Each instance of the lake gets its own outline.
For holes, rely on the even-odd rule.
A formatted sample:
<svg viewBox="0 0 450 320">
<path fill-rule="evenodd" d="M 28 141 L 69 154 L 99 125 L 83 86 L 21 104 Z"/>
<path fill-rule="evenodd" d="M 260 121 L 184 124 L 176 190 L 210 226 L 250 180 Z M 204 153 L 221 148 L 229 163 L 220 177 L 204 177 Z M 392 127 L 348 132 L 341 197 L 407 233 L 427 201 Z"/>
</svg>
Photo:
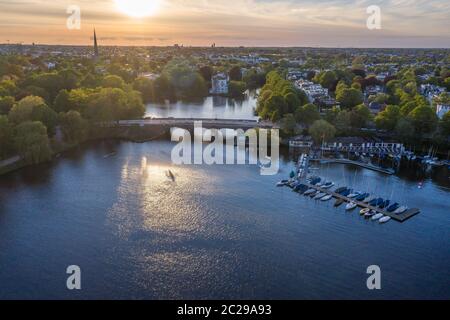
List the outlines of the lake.
<svg viewBox="0 0 450 320">
<path fill-rule="evenodd" d="M 284 151 L 278 176 L 261 176 L 259 166 L 171 166 L 170 153 L 174 145 L 167 141 L 155 141 L 141 144 L 107 141 L 93 143 L 67 153 L 53 162 L 27 168 L 0 178 L 0 298 L 5 299 L 234 299 L 411 299 L 450 299 L 450 201 L 448 170 L 436 173 L 441 180 L 425 178 L 423 189 L 418 189 L 420 178 L 406 169 L 401 178 L 343 165 L 318 166 L 317 173 L 341 185 L 351 185 L 358 189 L 370 191 L 422 209 L 422 213 L 402 224 L 392 221 L 384 225 L 365 220 L 357 214 L 300 196 L 289 189 L 275 187 L 276 182 L 287 177 L 294 166 L 295 157 Z M 82 269 L 82 291 L 66 290 L 66 267 L 77 264 Z M 371 265 L 379 265 L 382 272 L 382 291 L 368 291 L 366 268 Z M 165 175 L 169 168 L 176 177 L 175 183 Z"/>
<path fill-rule="evenodd" d="M 146 117 L 161 118 L 185 118 L 208 119 L 232 119 L 255 120 L 259 119 L 255 114 L 255 109 L 257 104 L 255 91 L 247 94 L 242 101 L 218 96 L 211 96 L 206 98 L 200 103 L 192 103 L 182 102 L 162 104 L 148 104 L 146 108 Z"/>
</svg>

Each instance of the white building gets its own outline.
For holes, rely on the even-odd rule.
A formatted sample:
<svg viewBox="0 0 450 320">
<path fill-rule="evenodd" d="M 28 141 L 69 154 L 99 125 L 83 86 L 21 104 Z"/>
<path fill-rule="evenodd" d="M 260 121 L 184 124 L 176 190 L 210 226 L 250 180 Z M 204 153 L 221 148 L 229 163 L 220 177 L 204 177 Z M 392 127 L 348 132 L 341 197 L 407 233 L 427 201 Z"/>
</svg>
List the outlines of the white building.
<svg viewBox="0 0 450 320">
<path fill-rule="evenodd" d="M 303 90 L 306 94 L 309 100 L 309 102 L 313 103 L 317 98 L 325 98 L 329 97 L 329 93 L 328 89 L 322 87 L 321 85 L 305 80 L 302 79 L 295 82 L 295 86 L 299 89 Z"/>
<path fill-rule="evenodd" d="M 228 76 L 224 73 L 220 73 L 218 74 L 213 76 L 212 79 L 212 88 L 210 92 L 212 94 L 219 94 L 217 95 L 224 94 L 228 94 L 229 90 L 229 80 Z"/>
<path fill-rule="evenodd" d="M 436 113 L 439 118 L 439 119 L 443 119 L 443 118 L 446 113 L 450 112 L 450 104 L 437 104 L 437 109 Z"/>
<path fill-rule="evenodd" d="M 445 88 L 430 84 L 422 84 L 420 88 L 420 91 L 423 96 L 431 103 L 434 99 L 439 97 L 439 95 L 447 91 L 446 90 Z"/>
</svg>

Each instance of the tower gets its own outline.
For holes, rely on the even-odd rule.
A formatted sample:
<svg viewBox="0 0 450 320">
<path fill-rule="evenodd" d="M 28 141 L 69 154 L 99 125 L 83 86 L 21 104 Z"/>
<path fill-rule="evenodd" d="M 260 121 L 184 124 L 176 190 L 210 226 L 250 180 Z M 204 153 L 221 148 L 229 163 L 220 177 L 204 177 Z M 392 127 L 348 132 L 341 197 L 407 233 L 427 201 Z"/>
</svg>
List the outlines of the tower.
<svg viewBox="0 0 450 320">
<path fill-rule="evenodd" d="M 98 45 L 96 33 L 95 27 L 94 29 L 94 57 L 97 58 L 98 58 L 99 54 Z"/>
</svg>

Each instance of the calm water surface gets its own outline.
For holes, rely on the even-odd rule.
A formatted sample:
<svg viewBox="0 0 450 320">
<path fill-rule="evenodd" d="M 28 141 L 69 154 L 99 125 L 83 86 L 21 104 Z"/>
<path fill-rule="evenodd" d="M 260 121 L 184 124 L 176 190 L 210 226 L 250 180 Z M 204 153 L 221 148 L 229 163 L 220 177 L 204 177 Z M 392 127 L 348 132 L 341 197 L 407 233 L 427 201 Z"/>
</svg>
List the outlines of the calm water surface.
<svg viewBox="0 0 450 320">
<path fill-rule="evenodd" d="M 207 97 L 202 103 L 190 103 L 182 102 L 163 104 L 151 104 L 147 105 L 146 117 L 165 118 L 173 117 L 174 118 L 185 118 L 208 119 L 235 119 L 254 120 L 258 119 L 254 111 L 256 107 L 256 97 L 254 92 L 247 94 L 244 100 L 239 101 L 222 97 Z"/>
<path fill-rule="evenodd" d="M 418 180 L 389 177 L 373 172 L 338 165 L 321 167 L 319 173 L 343 184 L 351 184 L 361 189 L 374 191 L 385 197 L 391 195 L 412 207 L 423 208 L 422 213 L 403 224 L 391 221 L 384 226 L 364 220 L 356 213 L 345 213 L 344 208 L 334 209 L 331 203 L 321 203 L 302 197 L 285 188 L 276 188 L 274 183 L 288 175 L 293 165 L 288 155 L 283 159 L 280 175 L 271 177 L 261 177 L 257 166 L 192 166 L 172 167 L 170 162 L 171 142 L 160 141 L 142 144 L 107 142 L 98 143 L 70 153 L 50 164 L 29 168 L 0 178 L 0 298 L 80 298 L 195 299 L 218 298 L 290 298 L 372 299 L 377 298 L 450 298 L 450 202 L 447 171 L 438 175 L 447 175 L 439 185 L 428 179 L 423 190 L 417 188 Z M 82 269 L 82 292 L 71 292 L 66 289 L 66 267 L 78 264 Z M 375 264 L 382 268 L 382 290 L 374 292 L 366 289 L 367 267 Z M 170 182 L 165 173 L 169 168 L 176 174 L 176 182 Z M 117 156 L 105 158 L 111 151 L 117 151 Z"/>
</svg>

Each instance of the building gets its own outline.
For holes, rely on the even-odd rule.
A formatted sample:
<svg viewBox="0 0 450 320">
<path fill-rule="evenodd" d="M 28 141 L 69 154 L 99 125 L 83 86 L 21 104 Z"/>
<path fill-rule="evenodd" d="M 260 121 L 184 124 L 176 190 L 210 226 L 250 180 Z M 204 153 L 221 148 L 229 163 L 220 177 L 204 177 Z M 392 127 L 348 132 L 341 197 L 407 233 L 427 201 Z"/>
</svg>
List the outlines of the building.
<svg viewBox="0 0 450 320">
<path fill-rule="evenodd" d="M 385 104 L 381 104 L 377 102 L 374 101 L 369 104 L 369 108 L 372 114 L 376 115 L 377 114 L 381 112 L 385 109 L 386 105 Z"/>
<path fill-rule="evenodd" d="M 445 88 L 430 84 L 422 84 L 420 88 L 420 92 L 428 101 L 428 102 L 432 103 L 433 100 L 443 93 L 447 91 L 446 90 Z"/>
<path fill-rule="evenodd" d="M 224 95 L 228 94 L 229 90 L 229 76 L 224 73 L 220 73 L 218 74 L 213 76 L 211 81 L 212 83 L 212 87 L 210 91 L 211 94 Z"/>
<path fill-rule="evenodd" d="M 156 80 L 159 76 L 158 74 L 152 73 L 142 73 L 138 75 L 140 76 L 139 77 L 145 78 L 149 80 Z"/>
<path fill-rule="evenodd" d="M 316 84 L 310 81 L 304 80 L 302 79 L 295 82 L 295 86 L 299 89 L 304 91 L 308 98 L 309 102 L 313 103 L 317 100 L 326 100 L 330 98 L 328 89 L 324 88 L 319 84 Z"/>
<path fill-rule="evenodd" d="M 437 109 L 436 113 L 439 118 L 439 119 L 443 119 L 443 118 L 446 113 L 450 112 L 450 103 L 445 104 L 443 103 L 438 103 L 437 105 Z"/>
</svg>

